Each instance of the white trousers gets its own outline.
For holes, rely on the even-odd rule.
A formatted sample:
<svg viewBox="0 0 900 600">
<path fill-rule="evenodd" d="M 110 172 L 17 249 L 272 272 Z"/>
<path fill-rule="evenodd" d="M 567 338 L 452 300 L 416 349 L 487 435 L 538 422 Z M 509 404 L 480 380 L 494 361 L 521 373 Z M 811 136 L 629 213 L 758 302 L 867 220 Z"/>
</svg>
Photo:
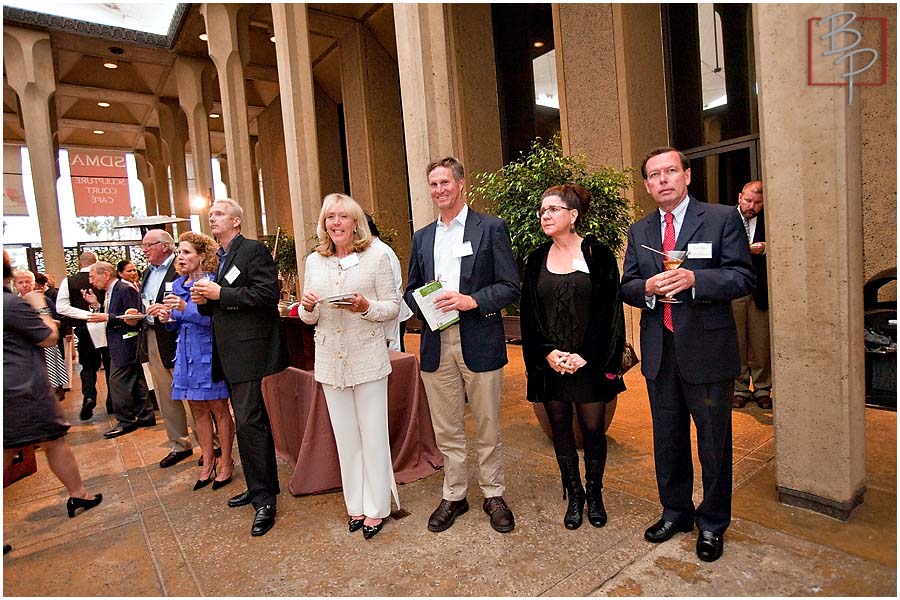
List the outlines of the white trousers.
<svg viewBox="0 0 900 600">
<path fill-rule="evenodd" d="M 357 385 L 350 388 L 338 389 L 324 383 L 323 388 L 336 442 L 340 465 L 343 490 L 348 516 L 363 515 L 370 518 L 386 518 L 390 513 L 390 502 L 392 493 L 399 509 L 399 503 L 391 460 L 388 429 L 387 392 L 387 377 L 378 380 Z"/>
</svg>

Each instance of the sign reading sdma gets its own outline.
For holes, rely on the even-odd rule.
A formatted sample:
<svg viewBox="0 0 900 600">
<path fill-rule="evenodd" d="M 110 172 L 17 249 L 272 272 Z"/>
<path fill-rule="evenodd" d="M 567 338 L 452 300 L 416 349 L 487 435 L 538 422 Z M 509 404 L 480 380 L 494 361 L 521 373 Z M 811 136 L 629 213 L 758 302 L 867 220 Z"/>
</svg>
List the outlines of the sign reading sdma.
<svg viewBox="0 0 900 600">
<path fill-rule="evenodd" d="M 93 216 L 128 216 L 132 214 L 129 193 L 125 152 L 93 150 L 70 149 L 68 153 L 76 216 L 82 217 Z"/>
</svg>

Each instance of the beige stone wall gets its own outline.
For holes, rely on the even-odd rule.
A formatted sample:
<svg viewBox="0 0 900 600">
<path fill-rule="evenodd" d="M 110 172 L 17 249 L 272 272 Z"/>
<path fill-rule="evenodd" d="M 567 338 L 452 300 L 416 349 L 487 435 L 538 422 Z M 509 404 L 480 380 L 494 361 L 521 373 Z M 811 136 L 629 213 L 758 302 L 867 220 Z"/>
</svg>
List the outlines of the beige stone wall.
<svg viewBox="0 0 900 600">
<path fill-rule="evenodd" d="M 288 181 L 284 131 L 280 98 L 275 98 L 257 118 L 260 147 L 260 163 L 267 216 L 267 234 L 274 235 L 280 225 L 283 233 L 294 235 L 291 208 L 290 190 Z"/>
<path fill-rule="evenodd" d="M 888 18 L 887 46 L 888 52 L 886 58 L 888 80 L 886 86 L 858 88 L 862 115 L 862 147 L 861 151 L 863 220 L 864 281 L 880 271 L 897 265 L 897 90 L 897 54 L 895 41 L 897 37 L 897 7 L 892 4 L 867 4 L 856 7 L 861 16 Z M 896 300 L 896 284 L 883 289 L 888 299 Z"/>
</svg>

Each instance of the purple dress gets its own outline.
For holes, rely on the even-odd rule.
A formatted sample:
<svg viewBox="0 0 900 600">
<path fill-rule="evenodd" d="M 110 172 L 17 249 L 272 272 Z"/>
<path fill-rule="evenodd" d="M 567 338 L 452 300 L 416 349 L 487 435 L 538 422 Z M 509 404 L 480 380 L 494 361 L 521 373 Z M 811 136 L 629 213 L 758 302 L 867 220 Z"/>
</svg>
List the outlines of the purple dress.
<svg viewBox="0 0 900 600">
<path fill-rule="evenodd" d="M 184 312 L 172 309 L 167 329 L 178 330 L 177 347 L 173 373 L 172 400 L 184 400 L 201 401 L 228 398 L 229 392 L 224 380 L 216 382 L 212 381 L 212 361 L 213 343 L 210 317 L 200 315 L 196 304 L 190 300 L 190 292 L 193 282 L 186 283 L 187 275 L 180 277 L 173 282 L 172 292 L 187 303 Z"/>
</svg>

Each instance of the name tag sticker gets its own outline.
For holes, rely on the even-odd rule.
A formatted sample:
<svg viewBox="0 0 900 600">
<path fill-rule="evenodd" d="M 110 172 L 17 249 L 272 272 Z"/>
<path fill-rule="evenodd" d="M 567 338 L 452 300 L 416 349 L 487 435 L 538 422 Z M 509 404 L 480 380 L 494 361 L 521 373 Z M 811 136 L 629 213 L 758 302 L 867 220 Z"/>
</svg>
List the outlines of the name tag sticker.
<svg viewBox="0 0 900 600">
<path fill-rule="evenodd" d="M 173 282 L 169 281 L 171 282 L 165 282 L 164 286 L 165 292 L 170 293 L 173 291 Z"/>
<path fill-rule="evenodd" d="M 230 284 L 234 282 L 241 273 L 241 272 L 236 266 L 232 266 L 232 267 L 224 277 L 226 281 Z"/>
<path fill-rule="evenodd" d="M 572 268 L 583 273 L 590 274 L 589 268 L 584 260 L 580 259 L 572 259 Z"/>
<path fill-rule="evenodd" d="M 345 270 L 355 266 L 359 264 L 360 262 L 358 254 L 354 252 L 340 259 L 339 262 L 340 267 Z"/>
<path fill-rule="evenodd" d="M 473 254 L 472 246 L 470 241 L 465 241 L 458 245 L 453 248 L 453 254 L 454 258 L 461 258 L 467 256 L 469 256 Z"/>
<path fill-rule="evenodd" d="M 698 242 L 696 243 L 689 243 L 688 246 L 686 259 L 712 259 L 712 242 Z"/>
</svg>

